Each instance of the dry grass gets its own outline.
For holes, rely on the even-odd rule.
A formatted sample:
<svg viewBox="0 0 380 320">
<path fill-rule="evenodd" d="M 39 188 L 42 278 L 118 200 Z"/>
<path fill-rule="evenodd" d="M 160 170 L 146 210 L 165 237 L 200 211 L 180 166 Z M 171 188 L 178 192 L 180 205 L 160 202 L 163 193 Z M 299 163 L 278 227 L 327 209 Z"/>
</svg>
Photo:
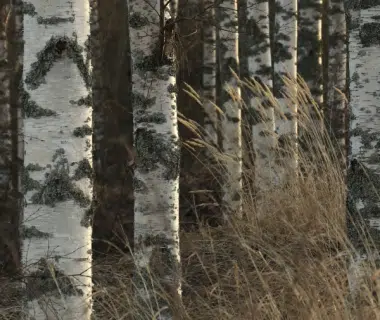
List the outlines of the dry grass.
<svg viewBox="0 0 380 320">
<path fill-rule="evenodd" d="M 377 276 L 375 265 L 370 263 L 363 266 L 363 275 L 360 279 L 360 294 L 354 298 L 350 295 L 348 279 L 349 263 L 354 248 L 347 237 L 346 226 L 346 189 L 345 180 L 338 163 L 337 151 L 331 151 L 333 145 L 316 112 L 310 113 L 310 106 L 317 107 L 302 82 L 297 95 L 293 94 L 294 82 L 287 81 L 289 103 L 297 102 L 299 106 L 299 124 L 304 135 L 304 144 L 309 147 L 299 149 L 299 163 L 306 173 L 290 179 L 285 187 L 279 187 L 260 195 L 260 208 L 257 207 L 258 193 L 249 183 L 244 193 L 244 220 L 232 219 L 227 225 L 216 227 L 200 224 L 198 230 L 182 232 L 181 245 L 183 288 L 183 300 L 181 305 L 172 305 L 176 310 L 178 319 L 192 319 L 197 320 L 224 319 L 380 319 L 380 311 L 374 293 Z M 132 284 L 133 261 L 127 256 L 106 266 L 100 263 L 93 272 L 98 275 L 95 297 L 97 313 L 96 319 L 155 319 L 154 308 L 139 305 L 133 293 Z M 198 139 L 186 143 L 191 148 L 207 147 L 214 157 L 212 164 L 204 162 L 204 166 L 218 176 L 226 156 L 202 141 L 202 130 L 188 120 Z M 277 102 L 269 92 L 256 83 L 245 83 L 252 91 L 271 101 L 278 108 Z M 253 168 L 245 165 L 245 181 L 252 181 Z M 157 297 L 166 297 L 165 293 L 157 289 Z M 194 91 L 188 92 L 201 101 Z"/>
</svg>

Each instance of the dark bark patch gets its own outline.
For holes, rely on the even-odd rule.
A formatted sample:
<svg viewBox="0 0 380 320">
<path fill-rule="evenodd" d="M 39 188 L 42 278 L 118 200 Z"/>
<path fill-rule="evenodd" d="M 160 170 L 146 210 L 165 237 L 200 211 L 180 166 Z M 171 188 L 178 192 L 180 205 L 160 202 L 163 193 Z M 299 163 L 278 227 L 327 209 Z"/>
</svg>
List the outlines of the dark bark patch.
<svg viewBox="0 0 380 320">
<path fill-rule="evenodd" d="M 84 138 L 85 136 L 90 135 L 91 135 L 93 131 L 91 127 L 87 124 L 80 127 L 76 127 L 73 132 L 73 135 L 76 137 Z"/>
<path fill-rule="evenodd" d="M 52 262 L 48 262 L 45 258 L 41 258 L 36 265 L 37 270 L 29 274 L 27 278 L 26 289 L 27 299 L 32 300 L 37 299 L 42 297 L 48 293 L 54 293 L 56 297 L 60 296 L 60 292 L 65 295 L 70 296 L 83 296 L 83 292 L 80 288 L 79 290 L 73 281 L 73 280 L 62 271 Z M 57 288 L 57 282 L 60 290 L 59 292 Z M 54 279 L 52 273 L 54 271 Z"/>
<path fill-rule="evenodd" d="M 179 174 L 180 152 L 179 143 L 177 137 L 171 137 L 168 139 L 165 135 L 157 133 L 153 130 L 141 129 L 137 129 L 135 133 L 135 144 L 137 155 L 137 168 L 142 172 L 146 173 L 150 171 L 155 170 L 161 165 L 165 168 L 164 177 L 168 180 L 177 179 Z"/>
<path fill-rule="evenodd" d="M 43 232 L 39 230 L 34 226 L 29 227 L 23 226 L 22 230 L 21 231 L 21 235 L 22 239 L 27 239 L 36 238 L 43 239 L 47 239 L 52 237 L 52 234 L 50 233 Z"/>
<path fill-rule="evenodd" d="M 38 17 L 37 18 L 37 22 L 38 24 L 49 25 L 57 25 L 61 23 L 65 23 L 69 22 L 73 23 L 75 21 L 75 17 L 73 16 L 66 18 L 59 17 L 53 16 L 54 17 L 45 18 L 40 16 Z"/>
<path fill-rule="evenodd" d="M 361 42 L 362 43 L 364 47 L 380 43 L 380 23 L 375 22 L 372 22 L 368 23 L 364 23 L 360 29 L 359 35 Z"/>
<path fill-rule="evenodd" d="M 23 114 L 24 118 L 33 118 L 37 119 L 43 117 L 56 116 L 57 114 L 56 112 L 50 109 L 43 108 L 30 98 L 30 94 L 26 91 L 23 89 L 21 89 L 21 101 L 23 109 Z"/>
<path fill-rule="evenodd" d="M 71 58 L 78 68 L 87 88 L 89 88 L 91 84 L 90 74 L 82 56 L 83 48 L 78 43 L 76 34 L 74 32 L 71 38 L 67 36 L 54 36 L 46 43 L 44 48 L 39 52 L 37 54 L 37 61 L 32 63 L 30 71 L 26 74 L 25 82 L 28 86 L 28 88 L 33 90 L 38 88 L 41 84 L 46 83 L 45 77 L 56 61 L 62 58 L 63 54 L 66 53 L 69 58 Z"/>
<path fill-rule="evenodd" d="M 53 161 L 57 160 L 50 172 L 45 173 L 45 179 L 44 181 L 37 190 L 37 192 L 32 195 L 31 200 L 32 204 L 45 204 L 54 207 L 56 203 L 72 199 L 82 207 L 88 206 L 90 204 L 90 200 L 84 193 L 84 192 L 75 185 L 70 177 L 69 172 L 70 174 L 69 165 L 67 159 L 64 155 L 64 149 L 58 149 L 53 157 Z"/>
</svg>

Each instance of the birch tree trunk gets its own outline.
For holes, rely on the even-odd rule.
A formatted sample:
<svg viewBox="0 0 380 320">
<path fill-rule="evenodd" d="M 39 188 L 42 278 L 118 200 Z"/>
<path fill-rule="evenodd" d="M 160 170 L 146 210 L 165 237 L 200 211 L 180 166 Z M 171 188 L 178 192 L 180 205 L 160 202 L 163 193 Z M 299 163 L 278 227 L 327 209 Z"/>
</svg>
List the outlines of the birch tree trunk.
<svg viewBox="0 0 380 320">
<path fill-rule="evenodd" d="M 305 1 L 299 0 L 298 10 L 299 14 L 298 22 L 297 61 L 297 71 L 305 81 L 309 88 L 315 101 L 320 105 L 322 101 L 322 64 L 321 49 L 322 27 L 322 0 L 317 0 Z"/>
<path fill-rule="evenodd" d="M 349 44 L 350 50 L 350 86 L 351 98 L 350 102 L 352 115 L 350 125 L 351 165 L 348 176 L 349 198 L 351 221 L 349 228 L 351 240 L 357 250 L 355 260 L 351 264 L 351 273 L 349 278 L 351 287 L 351 292 L 355 295 L 359 289 L 358 283 L 362 270 L 360 266 L 363 260 L 373 260 L 378 259 L 378 250 L 374 247 L 369 257 L 365 252 L 361 237 L 357 230 L 363 218 L 366 224 L 370 229 L 370 233 L 373 239 L 379 239 L 380 221 L 379 223 L 380 205 L 379 193 L 380 189 L 379 141 L 380 137 L 380 117 L 379 113 L 380 97 L 378 93 L 380 78 L 380 67 L 379 63 L 380 57 L 379 37 L 380 23 L 375 21 L 380 14 L 380 5 L 353 10 L 349 15 L 356 18 L 351 21 Z"/>
<path fill-rule="evenodd" d="M 131 0 L 129 4 L 129 16 L 132 62 L 134 134 L 134 145 L 136 152 L 136 166 L 134 174 L 135 216 L 135 242 L 136 284 L 137 294 L 143 306 L 141 313 L 147 313 L 148 318 L 155 314 L 159 319 L 173 319 L 173 313 L 166 300 L 156 296 L 160 290 L 156 281 L 160 284 L 161 288 L 174 299 L 181 299 L 179 239 L 179 176 L 180 154 L 177 119 L 175 54 L 173 48 L 174 25 L 168 18 L 168 13 L 163 14 L 162 2 L 155 0 L 145 1 Z M 163 22 L 158 14 L 165 18 L 165 30 L 162 30 Z"/>
<path fill-rule="evenodd" d="M 257 189 L 265 192 L 273 185 L 274 179 L 274 168 L 275 127 L 274 108 L 264 98 L 255 96 L 253 92 L 248 92 L 249 96 L 249 105 L 252 122 L 252 137 L 253 149 L 255 153 L 255 184 Z M 247 59 L 249 77 L 256 80 L 272 89 L 272 63 L 270 47 L 269 28 L 269 6 L 268 1 L 254 0 L 247 0 L 246 7 L 246 34 L 248 46 Z"/>
<path fill-rule="evenodd" d="M 91 62 L 93 67 L 92 80 L 93 122 L 94 126 L 93 141 L 94 180 L 93 223 L 93 254 L 104 254 L 115 247 L 109 245 L 105 240 L 124 250 L 129 250 L 125 243 L 133 243 L 133 204 L 132 171 L 130 167 L 134 159 L 132 150 L 133 138 L 133 127 L 132 108 L 130 99 L 131 91 L 131 84 L 127 2 L 123 0 L 91 0 L 90 4 L 91 8 Z"/>
<path fill-rule="evenodd" d="M 279 153 L 277 169 L 278 180 L 281 185 L 286 183 L 286 176 L 290 174 L 289 178 L 293 180 L 297 165 L 297 117 L 297 105 L 290 102 L 283 96 L 284 90 L 284 84 L 281 77 L 286 76 L 296 80 L 297 74 L 297 21 L 296 17 L 297 11 L 297 0 L 281 0 L 276 2 L 275 15 L 275 29 L 274 33 L 275 41 L 273 58 L 275 79 L 274 77 L 274 93 L 278 100 L 280 109 L 276 118 L 276 130 L 279 137 L 278 142 Z"/>
<path fill-rule="evenodd" d="M 83 103 L 87 98 L 90 81 L 83 48 L 89 34 L 89 8 L 87 3 L 82 1 L 64 2 L 57 0 L 46 1 L 34 0 L 24 18 L 25 60 L 25 83 L 28 91 L 24 93 L 25 133 L 25 171 L 24 183 L 26 203 L 24 224 L 26 229 L 23 251 L 23 258 L 27 280 L 26 288 L 27 298 L 26 312 L 29 317 L 38 320 L 49 319 L 63 319 L 67 320 L 90 319 L 92 307 L 91 298 L 91 228 L 85 218 L 86 210 L 90 205 L 92 189 L 91 133 L 91 107 Z"/>
<path fill-rule="evenodd" d="M 231 69 L 238 74 L 239 63 L 238 54 L 238 25 L 237 0 L 222 0 L 219 5 L 220 43 L 220 58 L 221 82 L 223 86 L 222 101 L 222 109 L 224 113 L 221 123 L 221 131 L 223 135 L 222 142 L 222 151 L 230 158 L 226 163 L 226 171 L 224 175 L 223 190 L 223 196 L 222 200 L 224 210 L 229 212 L 224 212 L 226 219 L 230 212 L 240 217 L 242 214 L 242 141 L 240 89 L 238 86 L 237 80 L 232 74 Z"/>
<path fill-rule="evenodd" d="M 216 42 L 216 26 L 215 5 L 214 0 L 203 0 L 203 7 L 206 13 L 203 29 L 203 95 L 205 99 L 204 104 L 205 113 L 204 128 L 206 132 L 206 141 L 212 145 L 217 146 L 218 140 L 218 134 L 217 130 L 218 116 L 214 105 L 216 102 L 216 79 L 217 65 Z"/>
<path fill-rule="evenodd" d="M 321 54 L 322 26 L 322 0 L 299 1 L 298 12 L 298 34 L 297 53 L 298 57 L 297 70 L 302 79 L 302 88 L 306 83 L 308 91 L 310 89 L 311 98 L 315 101 L 303 101 L 305 98 L 299 98 L 304 105 L 299 110 L 298 136 L 299 148 L 301 163 L 299 164 L 300 170 L 305 169 L 304 173 L 307 175 L 312 169 L 318 166 L 318 162 L 315 158 L 319 152 L 314 148 L 319 148 L 311 141 L 322 137 L 323 128 L 322 107 L 323 98 L 322 83 L 322 58 Z"/>
<path fill-rule="evenodd" d="M 20 228 L 22 217 L 21 173 L 23 168 L 22 159 L 23 155 L 22 148 L 23 144 L 22 137 L 22 127 L 20 95 L 19 89 L 22 76 L 23 50 L 23 36 L 22 32 L 23 18 L 20 1 L 14 1 L 12 5 L 7 1 L 0 1 L 0 124 L 0 289 L 2 293 L 0 300 L 0 307 L 3 316 L 11 318 L 21 316 L 19 312 L 21 308 L 21 284 L 11 278 L 21 273 L 21 239 Z"/>
<path fill-rule="evenodd" d="M 328 16 L 329 22 L 328 59 L 328 70 L 327 105 L 328 111 L 327 118 L 329 122 L 328 126 L 339 157 L 339 161 L 342 169 L 345 175 L 347 164 L 347 132 L 348 128 L 347 105 L 346 101 L 342 94 L 346 94 L 347 88 L 347 84 L 346 63 L 347 65 L 346 48 L 347 35 L 346 28 L 346 20 L 343 0 L 329 0 Z"/>
</svg>

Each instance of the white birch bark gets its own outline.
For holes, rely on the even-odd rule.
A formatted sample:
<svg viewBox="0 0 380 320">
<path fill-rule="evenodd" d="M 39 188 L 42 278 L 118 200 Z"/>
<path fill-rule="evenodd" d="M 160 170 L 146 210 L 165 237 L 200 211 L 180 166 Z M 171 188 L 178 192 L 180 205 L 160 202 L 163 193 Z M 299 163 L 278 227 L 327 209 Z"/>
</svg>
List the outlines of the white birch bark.
<svg viewBox="0 0 380 320">
<path fill-rule="evenodd" d="M 134 180 L 135 210 L 135 255 L 136 271 L 135 275 L 137 294 L 142 304 L 141 314 L 147 312 L 147 318 L 151 317 L 157 312 L 156 316 L 161 319 L 173 319 L 173 315 L 166 300 L 156 297 L 160 290 L 156 281 L 175 299 L 179 299 L 181 295 L 180 274 L 179 231 L 179 174 L 180 154 L 177 118 L 175 64 L 168 56 L 172 51 L 169 46 L 171 41 L 169 32 L 166 32 L 165 45 L 161 48 L 160 41 L 160 20 L 158 14 L 160 10 L 160 1 L 150 0 L 143 2 L 136 0 L 130 0 L 129 5 L 132 62 L 134 134 L 134 145 L 136 153 L 136 164 Z M 164 14 L 167 21 L 168 15 Z"/>
<path fill-rule="evenodd" d="M 89 10 L 88 3 L 82 1 L 32 0 L 36 14 L 29 13 L 24 16 L 25 59 L 24 70 L 25 83 L 31 98 L 39 105 L 40 109 L 34 104 L 25 105 L 25 193 L 26 201 L 24 226 L 28 229 L 23 249 L 23 258 L 27 280 L 27 303 L 26 308 L 27 318 L 39 320 L 62 319 L 67 320 L 90 319 L 92 309 L 91 294 L 91 227 L 87 226 L 84 218 L 86 209 L 90 203 L 92 190 L 91 145 L 91 108 L 74 102 L 88 95 L 89 78 L 85 64 L 85 53 L 80 51 L 89 33 Z"/>
<path fill-rule="evenodd" d="M 329 126 L 333 141 L 336 146 L 342 170 L 346 173 L 347 157 L 347 129 L 348 131 L 347 104 L 342 94 L 346 92 L 347 77 L 346 70 L 347 59 L 346 48 L 346 40 L 347 36 L 346 27 L 346 18 L 344 4 L 343 0 L 330 0 L 329 5 L 329 32 L 328 55 L 328 71 L 327 106 L 330 113 L 328 116 Z"/>
<path fill-rule="evenodd" d="M 203 28 L 203 95 L 205 100 L 203 105 L 205 113 L 204 128 L 206 133 L 205 140 L 212 145 L 217 146 L 218 140 L 218 134 L 217 130 L 218 116 L 215 108 L 216 98 L 216 77 L 217 63 L 216 44 L 215 5 L 214 0 L 204 0 L 203 5 L 206 12 L 205 20 Z"/>
<path fill-rule="evenodd" d="M 273 169 L 274 165 L 275 127 L 274 108 L 262 97 L 255 96 L 254 93 L 250 93 L 250 102 L 249 106 L 254 116 L 252 127 L 252 137 L 253 149 L 256 155 L 255 160 L 255 182 L 257 190 L 265 192 L 273 185 L 275 176 Z M 269 27 L 269 6 L 268 1 L 254 0 L 248 0 L 246 7 L 247 24 L 246 29 L 248 40 L 248 69 L 249 77 L 257 80 L 271 89 L 273 84 L 272 77 L 272 64 L 270 48 Z"/>
<path fill-rule="evenodd" d="M 351 224 L 351 242 L 360 249 L 361 238 L 352 236 L 356 234 L 354 223 L 360 223 L 359 215 L 362 216 L 378 240 L 380 204 L 379 195 L 380 186 L 379 181 L 380 170 L 379 159 L 380 117 L 379 113 L 380 99 L 379 91 L 380 73 L 380 43 L 378 39 L 380 24 L 374 19 L 380 15 L 380 6 L 375 6 L 365 9 L 357 9 L 350 12 L 352 19 L 349 35 L 350 61 L 350 108 L 352 113 L 350 126 L 351 166 L 348 177 L 349 187 L 349 198 L 352 204 L 351 213 L 353 220 Z M 349 277 L 351 291 L 355 296 L 359 289 L 360 277 L 364 274 L 360 264 L 364 261 L 378 259 L 377 249 L 371 252 L 369 256 L 359 249 L 351 266 Z"/>
<path fill-rule="evenodd" d="M 293 179 L 297 166 L 297 140 L 298 136 L 297 131 L 297 105 L 287 99 L 283 96 L 284 90 L 284 84 L 281 77 L 289 77 L 296 80 L 297 74 L 297 21 L 296 17 L 297 11 L 297 0 L 281 0 L 276 2 L 275 23 L 275 38 L 274 69 L 275 76 L 274 83 L 274 93 L 278 100 L 280 110 L 276 111 L 276 129 L 278 136 L 279 159 L 279 164 L 276 169 L 276 173 L 278 176 L 278 181 L 281 185 L 286 182 L 286 176 L 290 174 L 289 178 Z"/>
<path fill-rule="evenodd" d="M 223 196 L 222 200 L 225 212 L 226 219 L 230 212 L 240 217 L 242 213 L 242 142 L 240 89 L 237 82 L 230 69 L 237 73 L 239 65 L 238 52 L 238 27 L 237 0 L 222 0 L 219 5 L 220 49 L 220 59 L 221 79 L 223 88 L 222 101 L 222 109 L 224 113 L 222 117 L 221 126 L 221 131 L 223 135 L 222 142 L 222 150 L 229 159 L 225 164 L 226 168 L 222 190 Z"/>
</svg>

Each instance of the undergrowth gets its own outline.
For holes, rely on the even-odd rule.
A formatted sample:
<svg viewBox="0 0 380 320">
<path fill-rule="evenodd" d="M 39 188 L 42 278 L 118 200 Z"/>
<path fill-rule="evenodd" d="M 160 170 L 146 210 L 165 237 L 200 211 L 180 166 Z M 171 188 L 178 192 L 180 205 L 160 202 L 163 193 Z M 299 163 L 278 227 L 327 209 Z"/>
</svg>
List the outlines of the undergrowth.
<svg viewBox="0 0 380 320">
<path fill-rule="evenodd" d="M 287 172 L 287 182 L 260 193 L 260 186 L 255 186 L 254 167 L 250 161 L 244 163 L 244 219 L 232 216 L 222 225 L 212 226 L 199 220 L 197 227 L 181 232 L 182 290 L 182 302 L 170 301 L 170 294 L 161 290 L 153 274 L 152 282 L 156 283 L 156 297 L 167 299 L 177 319 L 193 319 L 198 320 L 221 319 L 380 319 L 380 312 L 377 299 L 377 276 L 376 261 L 370 258 L 363 262 L 358 275 L 353 274 L 352 262 L 357 260 L 357 252 L 347 233 L 346 183 L 345 174 L 339 164 L 340 154 L 324 125 L 322 113 L 302 80 L 298 78 L 298 84 L 290 80 L 286 81 L 288 90 L 285 94 L 290 105 L 298 104 L 298 124 L 302 137 L 297 150 L 291 151 L 298 154 L 298 172 Z M 133 260 L 129 255 L 122 254 L 94 265 L 96 319 L 158 319 L 154 306 L 140 305 L 133 290 Z M 223 164 L 228 157 L 215 147 L 209 145 L 205 142 L 203 129 L 190 120 L 181 118 L 181 122 L 196 134 L 198 138 L 183 142 L 197 157 L 199 148 L 206 150 L 207 157 L 201 159 L 204 170 L 210 172 L 217 180 L 224 175 Z M 268 90 L 255 81 L 240 81 L 241 86 L 245 86 L 255 94 L 258 99 L 270 101 L 278 117 L 283 117 L 277 101 Z M 201 104 L 202 99 L 189 87 L 188 92 Z M 363 238 L 370 242 L 366 230 L 357 226 Z M 372 257 L 368 244 L 367 255 Z M 248 148 L 244 152 L 256 152 Z M 248 107 L 240 100 L 242 107 Z M 250 127 L 244 122 L 247 131 Z M 352 287 L 355 280 L 357 287 Z M 355 295 L 354 288 L 359 288 Z"/>
</svg>

